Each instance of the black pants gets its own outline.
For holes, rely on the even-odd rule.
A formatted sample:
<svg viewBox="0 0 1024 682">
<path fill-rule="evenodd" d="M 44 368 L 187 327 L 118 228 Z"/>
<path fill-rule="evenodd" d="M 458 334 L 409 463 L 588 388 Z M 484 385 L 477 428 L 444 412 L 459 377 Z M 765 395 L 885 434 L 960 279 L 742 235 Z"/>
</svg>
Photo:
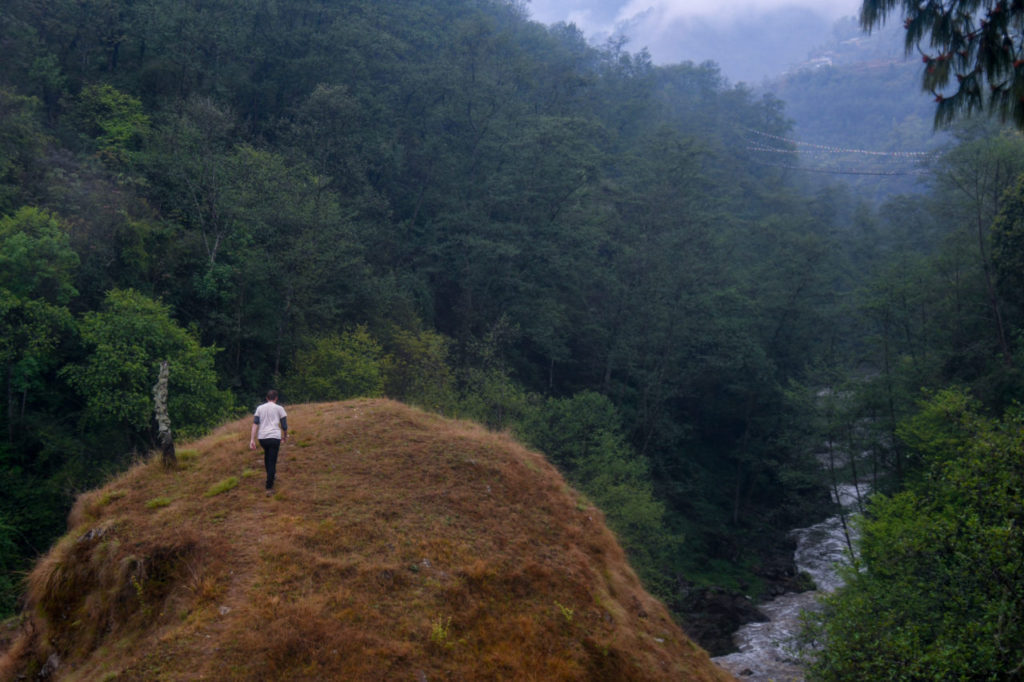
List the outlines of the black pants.
<svg viewBox="0 0 1024 682">
<path fill-rule="evenodd" d="M 276 471 L 276 466 L 281 440 L 273 437 L 268 439 L 260 439 L 259 442 L 264 452 L 264 458 L 267 477 L 266 482 L 266 489 L 269 490 L 273 488 Z"/>
</svg>

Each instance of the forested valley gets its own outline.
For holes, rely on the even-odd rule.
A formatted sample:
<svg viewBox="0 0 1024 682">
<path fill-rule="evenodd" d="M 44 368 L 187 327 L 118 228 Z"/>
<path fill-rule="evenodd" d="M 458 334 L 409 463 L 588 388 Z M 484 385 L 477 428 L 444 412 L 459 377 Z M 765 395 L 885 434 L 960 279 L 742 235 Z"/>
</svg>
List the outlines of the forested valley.
<svg viewBox="0 0 1024 682">
<path fill-rule="evenodd" d="M 1024 138 L 986 118 L 957 123 L 946 145 L 920 162 L 927 191 L 875 200 L 766 159 L 749 140 L 758 134 L 795 153 L 785 101 L 726 81 L 713 63 L 659 66 L 619 42 L 593 47 L 574 26 L 531 23 L 522 4 L 511 0 L 6 0 L 0 14 L 0 384 L 5 407 L 0 412 L 0 613 L 15 612 L 24 570 L 62 532 L 71 501 L 154 447 L 152 395 L 160 361 L 170 362 L 170 425 L 180 440 L 253 409 L 268 387 L 280 388 L 284 404 L 381 395 L 511 432 L 549 457 L 605 513 L 646 583 L 686 624 L 693 590 L 712 587 L 762 597 L 785 563 L 787 530 L 830 513 L 828 485 L 852 475 L 870 478 L 893 516 L 931 508 L 958 568 L 989 566 L 1000 588 L 977 586 L 953 617 L 916 592 L 879 587 L 899 611 L 921 618 L 921 643 L 979 618 L 993 627 L 975 632 L 1004 673 L 1022 641 L 1020 401 L 1024 322 Z M 944 586 L 946 599 L 965 584 L 921 542 L 921 576 Z M 860 455 L 859 472 L 827 469 L 814 455 L 825 441 Z M 820 662 L 823 677 L 861 654 L 838 651 Z M 998 476 L 985 466 L 987 442 L 1001 454 Z M 842 612 L 852 632 L 872 617 Z M 952 540 L 973 537 L 971 560 Z M 905 539 L 931 536 L 908 521 Z"/>
</svg>

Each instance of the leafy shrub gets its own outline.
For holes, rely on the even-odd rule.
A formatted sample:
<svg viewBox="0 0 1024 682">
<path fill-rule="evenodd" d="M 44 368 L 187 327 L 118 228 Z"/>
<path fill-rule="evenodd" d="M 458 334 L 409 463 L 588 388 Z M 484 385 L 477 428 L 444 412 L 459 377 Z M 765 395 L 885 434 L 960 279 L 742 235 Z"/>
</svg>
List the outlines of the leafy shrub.
<svg viewBox="0 0 1024 682">
<path fill-rule="evenodd" d="M 913 446 L 926 465 L 920 479 L 892 498 L 879 494 L 870 501 L 868 516 L 861 521 L 860 561 L 845 572 L 846 586 L 825 600 L 825 612 L 811 619 L 807 638 L 824 649 L 812 654 L 811 676 L 818 680 L 892 679 L 897 670 L 900 679 L 1009 679 L 1019 674 L 1024 643 L 1024 489 L 1024 413 L 1017 407 L 998 421 L 979 415 L 977 405 L 961 391 L 951 390 L 937 394 L 899 430 L 905 442 Z"/>
<path fill-rule="evenodd" d="M 152 388 L 157 379 L 159 363 L 166 359 L 170 364 L 168 403 L 172 426 L 179 436 L 194 435 L 219 422 L 230 412 L 233 402 L 232 394 L 218 388 L 214 362 L 215 348 L 201 345 L 193 333 L 182 328 L 172 319 L 169 306 L 129 289 L 108 291 L 101 311 L 85 313 L 80 325 L 82 337 L 91 351 L 83 362 L 67 366 L 62 372 L 86 403 L 86 418 L 97 424 L 113 424 L 138 435 L 148 432 L 153 412 Z"/>
<path fill-rule="evenodd" d="M 143 111 L 143 106 L 137 98 L 119 91 L 108 84 L 94 84 L 84 86 L 77 97 L 69 103 L 69 118 L 87 137 L 94 138 L 97 156 L 115 167 L 120 167 L 127 163 L 131 152 L 139 147 L 143 136 L 149 128 L 150 121 Z"/>
<path fill-rule="evenodd" d="M 384 355 L 382 347 L 370 334 L 365 326 L 359 326 L 341 334 L 314 338 L 307 348 L 298 352 L 294 364 L 295 370 L 284 381 L 285 388 L 293 399 L 299 401 L 317 401 L 340 400 L 356 397 L 378 397 L 384 392 Z"/>
<path fill-rule="evenodd" d="M 415 332 L 396 328 L 390 335 L 387 341 L 388 352 L 385 376 L 385 386 L 387 395 L 398 400 L 443 413 L 448 412 L 454 400 L 454 377 L 448 362 L 450 340 L 441 334 L 427 330 Z"/>
</svg>

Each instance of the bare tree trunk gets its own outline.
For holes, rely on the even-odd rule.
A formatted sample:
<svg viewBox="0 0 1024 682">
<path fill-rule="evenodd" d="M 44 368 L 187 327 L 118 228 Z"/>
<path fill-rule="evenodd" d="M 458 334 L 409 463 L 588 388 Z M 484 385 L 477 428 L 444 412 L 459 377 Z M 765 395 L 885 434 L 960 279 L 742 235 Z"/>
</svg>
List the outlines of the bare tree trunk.
<svg viewBox="0 0 1024 682">
<path fill-rule="evenodd" d="M 175 468 L 177 464 L 175 449 L 171 431 L 167 405 L 169 366 L 166 360 L 161 363 L 158 380 L 153 389 L 153 393 L 155 405 L 155 414 L 158 427 L 158 434 L 157 439 L 161 448 L 163 465 L 167 468 Z"/>
<path fill-rule="evenodd" d="M 289 284 L 286 294 L 285 304 L 283 314 L 279 316 L 278 321 L 273 376 L 275 382 L 279 381 L 283 339 L 285 325 L 289 316 L 292 302 L 293 287 Z"/>
<path fill-rule="evenodd" d="M 835 435 L 836 421 L 837 417 L 834 405 L 831 401 L 835 398 L 837 389 L 830 380 L 828 387 L 830 393 L 828 397 L 830 401 L 826 408 L 828 428 L 827 441 L 828 467 L 831 479 L 833 495 L 839 510 L 839 515 L 847 548 L 853 556 L 854 550 L 846 513 L 843 507 L 838 479 L 835 448 L 836 442 Z"/>
<path fill-rule="evenodd" d="M 8 363 L 6 375 L 7 391 L 7 439 L 9 443 L 13 443 L 13 438 L 15 426 L 15 417 L 13 379 L 13 363 Z"/>
<path fill-rule="evenodd" d="M 836 468 L 834 442 L 831 433 L 828 437 L 828 446 L 829 466 L 832 482 L 833 495 L 839 508 L 839 514 L 845 540 L 848 549 L 853 556 L 854 550 L 846 513 L 842 503 Z"/>
<path fill-rule="evenodd" d="M 1012 367 L 1013 360 L 1002 315 L 1000 298 L 993 282 L 991 271 L 991 262 L 985 248 L 987 236 L 984 229 L 985 224 L 983 219 L 980 215 L 977 219 L 977 237 L 981 264 L 985 282 L 988 301 L 991 308 L 996 328 L 997 338 L 1004 363 L 1008 367 Z"/>
</svg>

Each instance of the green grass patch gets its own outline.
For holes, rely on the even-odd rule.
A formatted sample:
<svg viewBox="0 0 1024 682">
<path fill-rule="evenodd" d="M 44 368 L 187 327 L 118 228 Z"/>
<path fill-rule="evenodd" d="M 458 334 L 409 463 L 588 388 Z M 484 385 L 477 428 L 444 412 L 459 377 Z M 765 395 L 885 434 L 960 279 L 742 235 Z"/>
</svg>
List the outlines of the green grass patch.
<svg viewBox="0 0 1024 682">
<path fill-rule="evenodd" d="M 101 505 L 106 505 L 115 500 L 119 499 L 123 497 L 127 494 L 126 491 L 120 490 L 116 490 L 114 491 L 110 491 L 106 493 L 101 497 L 100 502 Z"/>
<path fill-rule="evenodd" d="M 212 486 L 206 491 L 205 496 L 210 497 L 215 496 L 228 491 L 236 487 L 239 482 L 239 478 L 236 476 L 232 476 L 222 480 Z"/>
<path fill-rule="evenodd" d="M 156 509 L 168 506 L 171 504 L 171 498 L 163 496 L 160 497 L 152 498 L 145 503 L 145 506 L 150 509 Z"/>
<path fill-rule="evenodd" d="M 430 642 L 436 647 L 441 650 L 446 650 L 453 647 L 454 643 L 451 639 L 451 617 L 444 619 L 439 616 L 431 623 Z"/>
<path fill-rule="evenodd" d="M 192 449 L 183 449 L 176 452 L 177 467 L 183 470 L 188 469 L 194 465 L 198 458 L 198 450 Z"/>
<path fill-rule="evenodd" d="M 242 471 L 241 476 L 243 478 L 247 478 L 255 476 L 259 473 L 257 470 L 247 467 Z"/>
</svg>

